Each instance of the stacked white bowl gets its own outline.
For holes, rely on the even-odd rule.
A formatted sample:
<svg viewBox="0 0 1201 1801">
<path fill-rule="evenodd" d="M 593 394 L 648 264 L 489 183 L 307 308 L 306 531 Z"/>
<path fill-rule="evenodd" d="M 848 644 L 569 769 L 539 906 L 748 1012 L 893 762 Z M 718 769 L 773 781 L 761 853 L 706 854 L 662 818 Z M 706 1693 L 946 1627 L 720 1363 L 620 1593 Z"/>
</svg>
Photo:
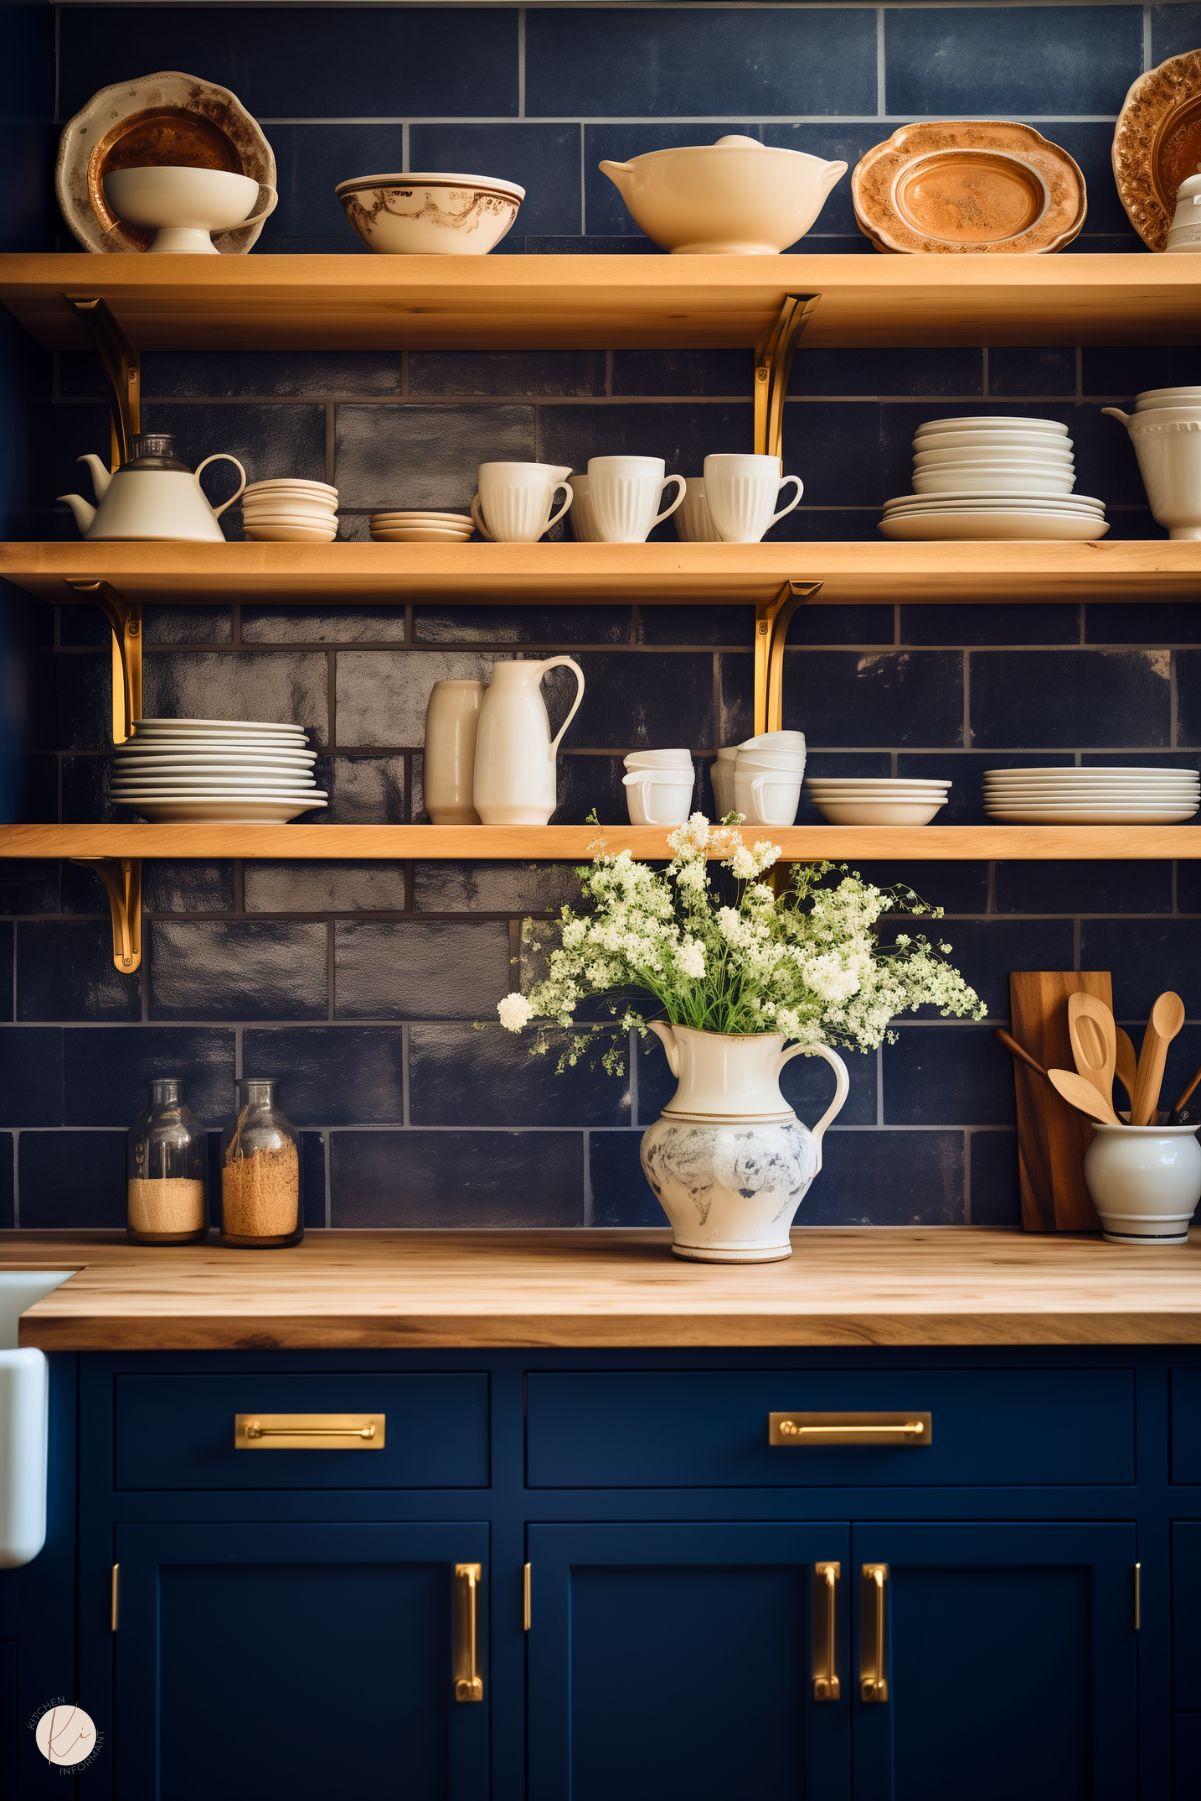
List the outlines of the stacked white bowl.
<svg viewBox="0 0 1201 1801">
<path fill-rule="evenodd" d="M 115 750 L 111 791 L 114 800 L 153 821 L 282 824 L 304 812 L 327 807 L 326 793 L 315 786 L 313 769 L 317 754 L 309 749 L 304 729 L 290 724 L 194 719 L 148 718 L 136 721 L 132 738 Z"/>
<path fill-rule="evenodd" d="M 887 536 L 900 539 L 1022 539 L 1086 541 L 1101 537 L 1108 529 L 1101 500 L 1074 494 L 1075 468 L 1073 445 L 1066 426 L 1054 421 L 985 415 L 936 420 L 921 425 L 914 437 L 913 494 L 886 501 L 880 529 Z"/>
<path fill-rule="evenodd" d="M 331 542 L 336 537 L 338 492 L 332 485 L 298 478 L 279 478 L 252 483 L 244 489 L 241 499 L 243 528 L 248 539 L 265 541 Z"/>
<path fill-rule="evenodd" d="M 859 778 L 810 777 L 808 784 L 809 793 L 827 823 L 851 825 L 924 825 L 929 823 L 946 803 L 952 783 L 945 779 L 875 777 Z"/>
<path fill-rule="evenodd" d="M 631 752 L 623 760 L 627 772 L 623 778 L 630 821 L 637 825 L 675 826 L 686 822 L 691 812 L 695 783 L 695 771 L 690 751 L 686 747 Z"/>
<path fill-rule="evenodd" d="M 794 824 L 799 803 L 806 756 L 805 735 L 796 731 L 775 731 L 758 734 L 736 746 L 720 749 L 711 768 L 717 818 L 731 812 L 741 813 L 747 823 L 786 827 Z"/>
<path fill-rule="evenodd" d="M 465 514 L 430 510 L 410 509 L 375 513 L 370 516 L 371 539 L 378 542 L 458 543 L 467 541 L 472 535 L 474 528 L 471 518 Z"/>
<path fill-rule="evenodd" d="M 988 770 L 984 775 L 984 811 L 989 818 L 1008 823 L 1083 824 L 1181 824 L 1194 816 L 1201 804 L 1201 775 L 1189 768 L 1147 768 L 1123 766 L 1051 767 Z"/>
</svg>

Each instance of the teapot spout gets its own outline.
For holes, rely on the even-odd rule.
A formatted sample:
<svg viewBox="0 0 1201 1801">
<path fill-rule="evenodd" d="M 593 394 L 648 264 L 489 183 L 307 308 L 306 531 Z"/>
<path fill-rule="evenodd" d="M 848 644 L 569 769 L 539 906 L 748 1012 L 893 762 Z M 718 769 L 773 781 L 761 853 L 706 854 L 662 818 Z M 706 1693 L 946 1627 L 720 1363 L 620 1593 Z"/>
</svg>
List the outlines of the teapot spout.
<svg viewBox="0 0 1201 1801">
<path fill-rule="evenodd" d="M 66 504 L 71 510 L 78 530 L 81 536 L 86 536 L 96 516 L 96 508 L 77 493 L 57 496 L 58 500 Z"/>
<path fill-rule="evenodd" d="M 825 165 L 822 175 L 822 189 L 823 197 L 828 196 L 832 189 L 847 171 L 849 165 L 844 161 L 831 161 Z"/>
<path fill-rule="evenodd" d="M 630 178 L 633 172 L 631 164 L 607 159 L 602 159 L 597 167 L 612 181 L 624 198 L 629 185 Z"/>
<path fill-rule="evenodd" d="M 650 1020 L 646 1022 L 649 1030 L 657 1036 L 663 1045 L 670 1070 L 673 1076 L 678 1078 L 680 1073 L 680 1064 L 678 1048 L 672 1026 L 662 1021 Z"/>
<path fill-rule="evenodd" d="M 99 456 L 94 453 L 86 453 L 76 459 L 88 465 L 97 501 L 103 500 L 112 480 L 112 473 Z"/>
</svg>

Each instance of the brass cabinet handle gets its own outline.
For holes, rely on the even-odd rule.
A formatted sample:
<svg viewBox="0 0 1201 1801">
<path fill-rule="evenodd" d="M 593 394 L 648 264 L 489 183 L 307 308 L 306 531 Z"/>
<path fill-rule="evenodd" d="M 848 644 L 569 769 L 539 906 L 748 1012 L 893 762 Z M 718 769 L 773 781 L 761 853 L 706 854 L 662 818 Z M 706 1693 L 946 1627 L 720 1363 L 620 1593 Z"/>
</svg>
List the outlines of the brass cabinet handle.
<svg viewBox="0 0 1201 1801">
<path fill-rule="evenodd" d="M 919 1447 L 932 1443 L 932 1414 L 913 1411 L 906 1413 L 769 1413 L 769 1442 L 770 1446 L 809 1447 L 819 1446 L 890 1445 Z"/>
<path fill-rule="evenodd" d="M 861 1647 L 860 1690 L 861 1700 L 866 1703 L 887 1703 L 889 1696 L 887 1675 L 886 1622 L 886 1600 L 889 1569 L 886 1564 L 863 1564 L 861 1571 Z"/>
<path fill-rule="evenodd" d="M 837 1562 L 819 1562 L 814 1565 L 812 1675 L 812 1694 L 815 1702 L 839 1701 L 841 1694 L 841 1686 L 837 1668 L 837 1588 L 842 1566 Z"/>
<path fill-rule="evenodd" d="M 234 1445 L 237 1450 L 269 1449 L 380 1450 L 385 1446 L 386 1414 L 335 1414 L 235 1414 Z"/>
<path fill-rule="evenodd" d="M 483 1568 L 479 1563 L 459 1563 L 454 1566 L 455 1590 L 454 1638 L 454 1698 L 457 1703 L 483 1702 L 484 1697 L 483 1682 L 478 1670 L 478 1619 L 477 1596 Z"/>
</svg>

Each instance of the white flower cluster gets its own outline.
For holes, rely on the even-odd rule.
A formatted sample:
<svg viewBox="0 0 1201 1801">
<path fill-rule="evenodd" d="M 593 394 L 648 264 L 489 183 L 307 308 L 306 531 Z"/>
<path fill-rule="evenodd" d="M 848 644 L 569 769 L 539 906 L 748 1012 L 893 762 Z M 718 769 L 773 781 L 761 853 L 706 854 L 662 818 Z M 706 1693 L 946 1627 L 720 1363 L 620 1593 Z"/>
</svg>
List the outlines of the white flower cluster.
<svg viewBox="0 0 1201 1801">
<path fill-rule="evenodd" d="M 725 1033 L 781 1032 L 789 1039 L 872 1050 L 884 1040 L 895 1015 L 931 1004 L 945 1016 L 983 1017 L 983 1004 L 945 956 L 951 947 L 908 932 L 881 937 L 885 915 L 940 916 L 908 889 L 882 889 L 843 869 L 830 883 L 832 865 L 798 866 L 778 892 L 761 878 L 779 861 L 779 847 L 763 839 L 747 847 L 736 826 L 714 826 L 699 812 L 668 837 L 673 859 L 664 870 L 597 848 L 591 864 L 579 872 L 585 911 L 565 906 L 550 929 L 527 919 L 522 930 L 527 964 L 542 959 L 542 972 L 525 993 L 510 993 L 497 1005 L 501 1025 L 517 1033 L 532 1021 L 576 1032 L 560 1058 L 561 1068 L 578 1062 L 590 1035 L 575 1026 L 576 1010 L 584 1000 L 633 988 L 650 997 L 652 1016 L 697 1029 Z M 643 1014 L 615 1000 L 612 1011 L 624 1027 L 646 1032 Z M 605 1067 L 621 1070 L 620 1050 L 606 1051 Z"/>
</svg>

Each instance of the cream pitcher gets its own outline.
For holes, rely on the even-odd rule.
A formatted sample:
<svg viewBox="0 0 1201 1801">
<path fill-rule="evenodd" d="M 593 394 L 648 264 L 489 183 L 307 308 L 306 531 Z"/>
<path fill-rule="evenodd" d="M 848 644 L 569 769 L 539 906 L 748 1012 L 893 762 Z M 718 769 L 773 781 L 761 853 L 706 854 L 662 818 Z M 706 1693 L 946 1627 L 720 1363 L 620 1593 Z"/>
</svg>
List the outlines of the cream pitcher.
<svg viewBox="0 0 1201 1801">
<path fill-rule="evenodd" d="M 560 655 L 541 661 L 502 661 L 494 664 L 491 683 L 484 694 L 477 731 L 473 797 L 475 808 L 484 825 L 547 825 L 557 805 L 557 749 L 581 702 L 585 684 L 583 672 L 571 657 Z M 575 699 L 559 732 L 552 738 L 549 719 L 541 691 L 542 680 L 549 671 L 560 666 L 572 669 L 578 683 Z"/>
</svg>

